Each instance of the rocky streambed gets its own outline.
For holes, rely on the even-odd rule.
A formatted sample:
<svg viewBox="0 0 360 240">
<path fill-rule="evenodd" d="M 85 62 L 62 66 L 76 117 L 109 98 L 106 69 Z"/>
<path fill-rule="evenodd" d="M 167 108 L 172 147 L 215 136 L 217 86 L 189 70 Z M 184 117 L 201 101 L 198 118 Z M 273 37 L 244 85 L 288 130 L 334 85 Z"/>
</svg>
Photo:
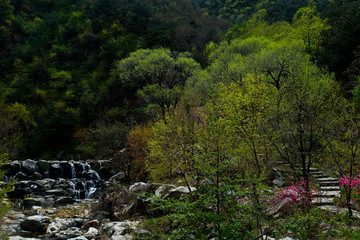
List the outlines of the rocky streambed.
<svg viewBox="0 0 360 240">
<path fill-rule="evenodd" d="M 132 234 L 142 234 L 139 227 L 141 221 L 131 221 L 127 220 L 121 221 L 111 221 L 107 218 L 109 214 L 108 212 L 92 212 L 91 207 L 97 200 L 88 200 L 61 207 L 53 208 L 46 208 L 35 206 L 30 209 L 23 211 L 11 211 L 5 217 L 1 227 L 1 231 L 6 234 L 10 235 L 10 240 L 16 240 L 25 239 L 29 240 L 42 239 L 52 239 L 61 240 L 70 239 L 74 240 L 107 239 L 115 239 L 124 240 L 133 239 Z"/>
<path fill-rule="evenodd" d="M 126 239 L 134 239 L 133 236 L 150 235 L 149 231 L 142 228 L 142 221 L 152 214 L 152 198 L 144 195 L 152 194 L 157 197 L 165 199 L 170 198 L 180 198 L 190 190 L 186 187 L 163 184 L 139 182 L 127 187 L 121 184 L 124 174 L 114 172 L 109 161 L 47 161 L 43 160 L 35 161 L 29 159 L 24 161 L 15 161 L 11 164 L 6 166 L 8 172 L 6 180 L 16 177 L 18 181 L 13 191 L 9 193 L 9 197 L 16 203 L 14 209 L 5 216 L 0 228 L 0 233 L 4 233 L 10 236 L 10 240 L 53 239 L 59 240 L 70 239 L 74 240 L 107 239 L 119 240 Z"/>
</svg>

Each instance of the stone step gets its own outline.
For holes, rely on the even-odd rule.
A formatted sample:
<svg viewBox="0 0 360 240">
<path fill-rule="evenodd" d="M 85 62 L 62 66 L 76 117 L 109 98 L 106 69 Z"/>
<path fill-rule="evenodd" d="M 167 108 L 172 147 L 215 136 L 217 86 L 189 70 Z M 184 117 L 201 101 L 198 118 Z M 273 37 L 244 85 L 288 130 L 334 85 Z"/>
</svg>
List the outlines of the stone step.
<svg viewBox="0 0 360 240">
<path fill-rule="evenodd" d="M 320 186 L 320 191 L 340 191 L 340 187 L 338 186 Z"/>
<path fill-rule="evenodd" d="M 326 178 L 318 178 L 317 181 L 320 182 L 321 181 L 328 182 L 332 181 L 330 182 L 334 181 L 332 182 L 337 182 L 337 184 L 339 180 L 336 178 L 328 177 L 324 177 Z"/>
<path fill-rule="evenodd" d="M 313 196 L 318 197 L 333 197 L 340 196 L 340 191 L 320 191 L 313 194 L 315 195 Z"/>
<path fill-rule="evenodd" d="M 313 174 L 315 175 L 311 175 L 309 176 L 315 179 L 326 178 L 328 177 L 328 176 L 324 174 Z"/>
<path fill-rule="evenodd" d="M 315 198 L 312 200 L 312 204 L 317 205 L 315 206 L 330 205 L 334 203 L 334 198 L 332 197 L 318 197 L 320 198 Z"/>
<path fill-rule="evenodd" d="M 334 181 L 321 181 L 323 182 L 319 182 L 319 184 L 321 188 L 325 186 L 330 186 L 334 187 L 338 186 L 339 183 Z"/>
</svg>

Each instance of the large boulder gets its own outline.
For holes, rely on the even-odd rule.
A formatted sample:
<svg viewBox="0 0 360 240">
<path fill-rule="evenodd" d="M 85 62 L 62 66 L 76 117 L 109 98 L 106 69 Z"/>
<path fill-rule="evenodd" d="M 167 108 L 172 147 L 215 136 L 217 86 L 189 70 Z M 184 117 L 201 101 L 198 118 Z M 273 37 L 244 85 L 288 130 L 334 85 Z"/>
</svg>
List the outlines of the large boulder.
<svg viewBox="0 0 360 240">
<path fill-rule="evenodd" d="M 129 193 L 134 193 L 138 194 L 147 193 L 152 193 L 156 190 L 155 189 L 159 184 L 150 183 L 138 182 L 131 185 L 130 185 L 129 189 Z"/>
<path fill-rule="evenodd" d="M 49 217 L 42 215 L 35 215 L 27 218 L 23 221 L 20 223 L 20 227 L 24 230 L 34 232 L 38 232 L 42 233 L 44 232 L 46 228 L 45 228 L 50 222 L 50 221 Z"/>
<path fill-rule="evenodd" d="M 71 197 L 65 196 L 60 196 L 62 197 L 58 197 L 55 201 L 55 206 L 63 206 L 69 204 L 73 204 L 76 200 Z"/>
<path fill-rule="evenodd" d="M 155 190 L 155 196 L 160 197 L 158 198 L 163 198 L 168 195 L 170 191 L 176 188 L 176 186 L 172 185 L 165 184 L 160 186 Z"/>
<path fill-rule="evenodd" d="M 23 160 L 22 166 L 26 171 L 32 174 L 39 171 L 39 169 L 36 162 L 34 160 L 28 159 L 24 161 Z"/>
<path fill-rule="evenodd" d="M 190 187 L 190 190 L 188 187 L 182 186 L 180 186 L 170 190 L 168 194 L 163 197 L 165 199 L 171 199 L 169 198 L 175 199 L 179 199 L 185 194 L 189 194 L 191 189 L 191 192 L 196 190 L 196 188 L 194 187 Z"/>
</svg>

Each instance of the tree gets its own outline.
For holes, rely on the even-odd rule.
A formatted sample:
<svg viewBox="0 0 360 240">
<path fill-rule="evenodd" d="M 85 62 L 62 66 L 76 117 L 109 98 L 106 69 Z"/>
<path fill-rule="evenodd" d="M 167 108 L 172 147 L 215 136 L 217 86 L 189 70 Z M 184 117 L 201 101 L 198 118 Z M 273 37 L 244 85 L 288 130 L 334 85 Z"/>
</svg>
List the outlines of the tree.
<svg viewBox="0 0 360 240">
<path fill-rule="evenodd" d="M 325 134 L 325 139 L 328 145 L 327 149 L 332 161 L 336 166 L 340 176 L 340 178 L 348 180 L 348 184 L 343 185 L 343 191 L 345 194 L 346 208 L 347 206 L 350 219 L 353 215 L 352 207 L 353 208 L 352 202 L 356 191 L 357 184 L 353 184 L 354 181 L 359 173 L 356 168 L 359 164 L 358 158 L 360 153 L 360 122 L 357 105 L 344 98 L 339 97 L 334 105 L 334 112 L 335 114 L 334 119 L 331 123 L 332 131 Z"/>
<path fill-rule="evenodd" d="M 137 92 L 144 100 L 152 105 L 160 108 L 162 115 L 165 116 L 165 110 L 171 106 L 176 106 L 182 96 L 185 83 L 200 67 L 194 60 L 190 58 L 189 54 L 183 53 L 172 53 L 166 49 L 161 49 L 151 50 L 147 49 L 145 50 L 139 50 L 133 53 L 131 53 L 129 57 L 118 62 L 117 66 L 112 73 L 112 83 L 118 82 L 135 85 L 137 89 L 141 89 Z"/>
<path fill-rule="evenodd" d="M 301 176 L 307 184 L 307 190 L 309 190 L 309 180 L 310 168 L 315 164 L 321 161 L 327 144 L 323 141 L 323 134 L 328 131 L 330 126 L 328 123 L 332 121 L 332 99 L 334 98 L 333 79 L 330 75 L 324 74 L 308 60 L 304 62 L 297 62 L 300 66 L 296 76 L 289 81 L 285 82 L 278 92 L 274 94 L 276 107 L 273 118 L 273 125 L 276 136 L 273 143 L 281 159 L 288 163 L 294 170 L 301 169 Z"/>
<path fill-rule="evenodd" d="M 22 142 L 23 138 L 23 131 L 25 131 L 30 122 L 29 116 L 29 112 L 27 110 L 25 105 L 17 103 L 10 105 L 6 105 L 0 101 L 0 127 L 1 125 L 0 132 L 0 154 L 7 154 L 7 156 L 11 158 L 15 158 L 24 147 Z"/>
<path fill-rule="evenodd" d="M 320 43 L 322 39 L 321 33 L 328 28 L 326 22 L 320 18 L 320 14 L 317 11 L 317 5 L 314 0 L 310 0 L 307 7 L 300 8 L 296 13 L 293 19 L 293 24 L 294 30 L 298 32 L 299 36 L 303 41 L 305 45 L 305 51 L 309 54 L 314 57 L 319 54 L 320 48 Z"/>
<path fill-rule="evenodd" d="M 153 132 L 152 127 L 150 123 L 142 125 L 137 125 L 130 130 L 128 134 L 127 141 L 126 145 L 127 145 L 129 149 L 129 153 L 132 160 L 133 166 L 133 174 L 136 181 L 146 181 L 148 178 L 148 173 L 146 170 L 146 161 L 149 150 L 148 143 L 153 136 Z"/>
<path fill-rule="evenodd" d="M 321 43 L 322 47 L 318 61 L 323 67 L 327 67 L 330 71 L 335 73 L 337 80 L 342 82 L 346 90 L 352 90 L 356 82 L 356 78 L 360 73 L 354 68 L 355 71 L 348 71 L 352 63 L 357 60 L 356 52 L 359 46 L 358 40 L 360 36 L 360 13 L 356 10 L 360 8 L 360 1 L 354 1 L 336 0 L 330 2 L 324 13 L 324 14 L 330 27 L 322 33 L 323 42 Z"/>
</svg>

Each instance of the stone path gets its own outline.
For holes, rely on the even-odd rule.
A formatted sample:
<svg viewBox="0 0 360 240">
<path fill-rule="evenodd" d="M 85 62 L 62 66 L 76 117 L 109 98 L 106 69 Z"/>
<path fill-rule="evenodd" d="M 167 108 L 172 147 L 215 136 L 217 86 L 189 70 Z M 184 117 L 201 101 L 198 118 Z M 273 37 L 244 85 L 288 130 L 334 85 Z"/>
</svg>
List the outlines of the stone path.
<svg viewBox="0 0 360 240">
<path fill-rule="evenodd" d="M 315 180 L 319 185 L 319 187 L 320 187 L 318 192 L 314 194 L 313 204 L 317 206 L 333 205 L 334 201 L 334 197 L 340 197 L 340 189 L 338 179 L 336 178 L 329 177 L 326 175 L 321 171 L 316 168 L 311 168 L 310 170 L 310 174 L 311 178 Z"/>
<path fill-rule="evenodd" d="M 326 175 L 323 172 L 316 168 L 310 168 L 310 175 L 312 179 L 316 180 L 320 187 L 320 191 L 314 194 L 314 198 L 312 202 L 315 206 L 317 206 L 321 209 L 331 212 L 335 214 L 342 214 L 346 213 L 349 209 L 342 207 L 334 205 L 334 197 L 340 197 L 340 191 L 339 182 L 337 178 L 333 178 Z M 353 217 L 360 219 L 360 212 L 353 211 Z"/>
</svg>

